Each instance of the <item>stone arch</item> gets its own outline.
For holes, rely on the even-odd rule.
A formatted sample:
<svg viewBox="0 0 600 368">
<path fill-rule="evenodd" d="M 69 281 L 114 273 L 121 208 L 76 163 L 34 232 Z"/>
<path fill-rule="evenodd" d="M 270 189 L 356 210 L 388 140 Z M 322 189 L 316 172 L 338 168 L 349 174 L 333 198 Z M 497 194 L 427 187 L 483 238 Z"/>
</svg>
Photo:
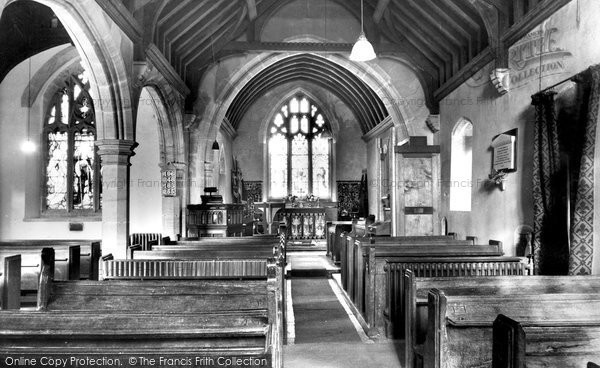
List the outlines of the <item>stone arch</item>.
<svg viewBox="0 0 600 368">
<path fill-rule="evenodd" d="M 49 60 L 32 76 L 23 93 L 20 104 L 24 107 L 32 107 L 34 103 L 42 92 L 43 94 L 42 106 L 47 106 L 48 100 L 48 94 L 52 95 L 55 88 L 51 87 L 50 83 L 58 87 L 56 84 L 68 77 L 67 73 L 74 70 L 83 71 L 83 67 L 75 65 L 81 62 L 81 58 L 73 46 L 68 46 L 57 53 Z"/>
<path fill-rule="evenodd" d="M 271 54 L 263 53 L 255 56 L 250 56 L 244 66 L 231 76 L 220 93 L 203 100 L 202 112 L 196 121 L 194 135 L 198 141 L 193 143 L 195 151 L 191 152 L 196 158 L 195 167 L 190 167 L 190 175 L 201 181 L 198 175 L 204 171 L 199 165 L 203 162 L 210 148 L 208 144 L 214 140 L 229 107 L 234 98 L 248 82 L 264 69 L 277 62 L 300 53 L 287 53 Z M 382 68 L 374 63 L 354 63 L 342 55 L 333 54 L 327 55 L 314 54 L 315 56 L 327 59 L 345 68 L 357 76 L 371 88 L 384 103 L 397 131 L 398 142 L 407 141 L 411 133 L 416 130 L 406 121 L 411 122 L 407 101 L 391 83 L 388 75 Z"/>
<path fill-rule="evenodd" d="M 152 97 L 152 103 L 156 109 L 161 127 L 160 128 L 164 137 L 164 149 L 161 150 L 161 157 L 164 157 L 163 164 L 174 163 L 186 163 L 186 158 L 183 128 L 183 96 L 173 88 L 169 82 L 151 64 L 144 69 L 143 73 L 139 76 L 140 86 L 139 90 L 141 95 L 142 88 L 148 88 Z M 136 110 L 140 102 L 139 96 L 135 103 Z"/>
<path fill-rule="evenodd" d="M 131 92 L 126 63 L 122 56 L 126 42 L 117 43 L 115 39 L 124 38 L 116 26 L 112 27 L 105 17 L 97 16 L 104 13 L 98 4 L 92 0 L 33 0 L 51 8 L 64 26 L 76 47 L 90 75 L 92 87 L 91 93 L 94 99 L 97 113 L 98 139 L 118 139 L 133 140 L 134 132 L 131 102 Z M 0 0 L 0 11 L 8 5 L 16 0 Z"/>
</svg>

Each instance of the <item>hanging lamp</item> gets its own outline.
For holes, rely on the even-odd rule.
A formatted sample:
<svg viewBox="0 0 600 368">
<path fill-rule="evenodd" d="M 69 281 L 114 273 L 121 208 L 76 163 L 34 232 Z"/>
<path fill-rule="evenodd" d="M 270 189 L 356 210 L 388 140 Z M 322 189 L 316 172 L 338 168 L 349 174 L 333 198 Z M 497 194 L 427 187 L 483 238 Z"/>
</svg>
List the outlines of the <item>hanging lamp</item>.
<svg viewBox="0 0 600 368">
<path fill-rule="evenodd" d="M 366 37 L 364 31 L 364 23 L 363 4 L 363 0 L 361 0 L 361 32 L 357 40 L 352 49 L 350 56 L 350 60 L 360 62 L 369 61 L 375 59 L 376 57 L 373 47 Z"/>
</svg>

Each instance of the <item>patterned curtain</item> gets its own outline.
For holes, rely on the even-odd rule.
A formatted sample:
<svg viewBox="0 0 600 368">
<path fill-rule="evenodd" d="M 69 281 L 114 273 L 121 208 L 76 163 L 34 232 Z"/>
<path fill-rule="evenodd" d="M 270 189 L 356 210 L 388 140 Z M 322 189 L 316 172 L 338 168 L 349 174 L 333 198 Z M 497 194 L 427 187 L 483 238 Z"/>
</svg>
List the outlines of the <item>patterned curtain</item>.
<svg viewBox="0 0 600 368">
<path fill-rule="evenodd" d="M 533 249 L 535 274 L 560 274 L 566 272 L 561 269 L 561 264 L 567 265 L 565 248 L 568 252 L 568 232 L 567 225 L 568 215 L 566 209 L 561 208 L 561 189 L 564 190 L 566 179 L 561 178 L 561 163 L 557 122 L 555 111 L 554 92 L 544 92 L 532 96 L 532 105 L 535 106 L 536 116 L 534 130 L 533 190 L 534 210 L 534 226 Z"/>
<path fill-rule="evenodd" d="M 585 135 L 583 143 L 577 188 L 574 204 L 574 210 L 570 235 L 571 245 L 569 255 L 569 275 L 589 275 L 592 271 L 593 249 L 594 191 L 594 159 L 596 139 L 596 130 L 598 115 L 600 107 L 600 66 L 596 65 L 589 68 L 587 72 L 587 78 L 591 85 L 588 109 L 585 125 Z"/>
</svg>

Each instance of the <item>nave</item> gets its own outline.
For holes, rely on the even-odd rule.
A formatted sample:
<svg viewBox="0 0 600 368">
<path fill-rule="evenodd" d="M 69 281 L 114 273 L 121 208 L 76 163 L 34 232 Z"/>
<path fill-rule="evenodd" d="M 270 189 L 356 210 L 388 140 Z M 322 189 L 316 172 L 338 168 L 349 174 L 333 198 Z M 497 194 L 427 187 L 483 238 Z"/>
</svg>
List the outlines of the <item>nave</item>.
<svg viewBox="0 0 600 368">
<path fill-rule="evenodd" d="M 600 363 L 600 285 L 600 47 L 599 0 L 0 0 L 0 366 L 37 367 L 44 358 L 78 354 L 88 360 L 67 362 L 71 366 L 268 366 L 387 366 L 413 368 L 585 367 Z M 101 357 L 109 364 L 92 364 Z"/>
</svg>

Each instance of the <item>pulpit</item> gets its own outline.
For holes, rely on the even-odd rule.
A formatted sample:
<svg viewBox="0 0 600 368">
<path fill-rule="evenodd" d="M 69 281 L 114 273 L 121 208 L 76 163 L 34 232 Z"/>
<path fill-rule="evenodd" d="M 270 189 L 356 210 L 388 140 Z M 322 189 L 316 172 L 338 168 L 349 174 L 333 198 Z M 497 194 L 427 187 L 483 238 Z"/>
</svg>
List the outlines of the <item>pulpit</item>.
<svg viewBox="0 0 600 368">
<path fill-rule="evenodd" d="M 243 218 L 244 216 L 244 205 L 240 204 L 209 204 L 191 205 L 187 206 L 187 238 L 243 236 L 244 228 Z"/>
</svg>

